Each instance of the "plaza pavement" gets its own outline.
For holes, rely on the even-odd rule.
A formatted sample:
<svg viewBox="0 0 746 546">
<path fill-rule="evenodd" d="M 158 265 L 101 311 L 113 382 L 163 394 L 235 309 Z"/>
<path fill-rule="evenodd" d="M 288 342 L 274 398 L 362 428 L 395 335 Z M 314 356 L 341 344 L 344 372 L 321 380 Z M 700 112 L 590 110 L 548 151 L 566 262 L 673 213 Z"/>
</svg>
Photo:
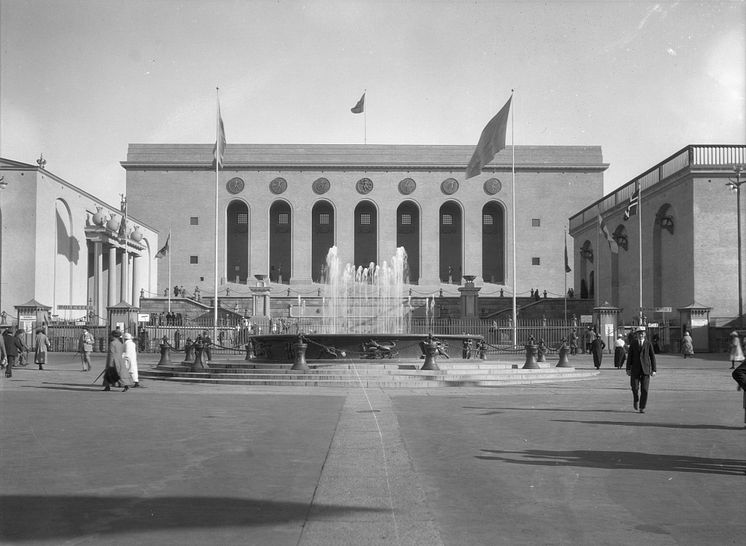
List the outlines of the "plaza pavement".
<svg viewBox="0 0 746 546">
<path fill-rule="evenodd" d="M 47 370 L 17 369 L 12 379 L 0 378 L 0 541 L 4 544 L 190 544 L 321 545 L 415 544 L 422 545 L 610 544 L 742 544 L 746 533 L 746 439 L 742 393 L 737 392 L 724 355 L 700 355 L 692 359 L 660 354 L 658 376 L 653 379 L 647 414 L 633 412 L 626 374 L 612 368 L 608 356 L 599 376 L 589 380 L 540 385 L 487 388 L 383 389 L 286 388 L 205 385 L 150 381 L 128 392 L 102 392 L 100 383 L 90 384 L 103 367 L 102 357 L 96 357 L 93 372 L 81 373 L 75 355 L 52 353 Z M 574 357 L 575 367 L 592 367 L 588 356 Z M 142 355 L 141 367 L 155 363 L 154 355 Z"/>
</svg>

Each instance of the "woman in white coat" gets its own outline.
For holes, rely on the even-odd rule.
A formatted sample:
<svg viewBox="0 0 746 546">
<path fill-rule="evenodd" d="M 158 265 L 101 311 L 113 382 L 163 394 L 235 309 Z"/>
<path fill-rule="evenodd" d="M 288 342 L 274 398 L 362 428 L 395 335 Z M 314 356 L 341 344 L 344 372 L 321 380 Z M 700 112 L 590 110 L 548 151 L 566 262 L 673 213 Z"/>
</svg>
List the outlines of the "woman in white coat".
<svg viewBox="0 0 746 546">
<path fill-rule="evenodd" d="M 131 334 L 128 332 L 124 334 L 124 348 L 123 357 L 125 366 L 128 370 L 134 383 L 133 388 L 139 387 L 139 385 L 137 355 L 137 350 L 136 345 L 132 338 Z"/>
</svg>

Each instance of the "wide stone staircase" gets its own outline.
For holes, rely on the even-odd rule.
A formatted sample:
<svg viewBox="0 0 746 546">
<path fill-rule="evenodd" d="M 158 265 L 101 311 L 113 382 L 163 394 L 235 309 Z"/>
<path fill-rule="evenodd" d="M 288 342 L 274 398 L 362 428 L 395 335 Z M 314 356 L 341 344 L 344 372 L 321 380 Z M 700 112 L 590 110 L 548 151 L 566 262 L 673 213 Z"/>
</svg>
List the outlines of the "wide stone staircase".
<svg viewBox="0 0 746 546">
<path fill-rule="evenodd" d="M 471 386 L 488 387 L 581 380 L 595 377 L 599 372 L 593 369 L 557 368 L 553 362 L 542 363 L 538 369 L 522 369 L 523 362 L 502 362 L 458 359 L 438 360 L 439 370 L 419 370 L 423 362 L 386 360 L 364 361 L 338 360 L 315 362 L 307 371 L 291 370 L 292 364 L 256 362 L 236 359 L 210 362 L 209 369 L 194 371 L 177 363 L 165 366 L 153 366 L 149 369 L 141 364 L 140 376 L 152 380 L 162 380 L 223 385 L 247 385 L 325 387 L 351 387 L 356 386 L 390 388 L 425 388 Z"/>
</svg>

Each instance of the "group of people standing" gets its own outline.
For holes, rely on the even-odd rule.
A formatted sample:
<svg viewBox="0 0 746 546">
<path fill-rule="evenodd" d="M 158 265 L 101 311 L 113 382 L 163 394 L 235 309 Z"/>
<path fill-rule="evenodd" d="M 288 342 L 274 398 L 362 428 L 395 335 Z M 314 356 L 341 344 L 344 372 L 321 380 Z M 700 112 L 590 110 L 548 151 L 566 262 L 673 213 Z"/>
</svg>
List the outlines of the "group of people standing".
<svg viewBox="0 0 746 546">
<path fill-rule="evenodd" d="M 10 378 L 12 375 L 13 368 L 17 366 L 24 367 L 28 365 L 27 356 L 29 349 L 24 340 L 25 332 L 21 329 L 17 329 L 14 334 L 11 328 L 6 328 L 2 336 L 2 340 L 0 343 L 0 369 L 5 369 L 5 377 Z M 34 352 L 34 362 L 39 366 L 39 370 L 43 370 L 43 366 L 46 362 L 46 357 L 47 351 L 51 348 L 51 344 L 43 329 L 40 328 L 36 330 L 33 348 Z"/>
</svg>

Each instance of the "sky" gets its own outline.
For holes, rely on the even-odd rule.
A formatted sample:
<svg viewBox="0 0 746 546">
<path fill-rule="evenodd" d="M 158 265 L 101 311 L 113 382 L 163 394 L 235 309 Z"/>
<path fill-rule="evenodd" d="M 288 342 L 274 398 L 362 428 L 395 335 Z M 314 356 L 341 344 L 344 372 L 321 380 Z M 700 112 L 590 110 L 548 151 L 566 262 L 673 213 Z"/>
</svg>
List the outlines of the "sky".
<svg viewBox="0 0 746 546">
<path fill-rule="evenodd" d="M 608 193 L 689 144 L 744 144 L 746 140 L 746 3 L 742 1 L 596 1 L 318 0 L 0 0 L 0 157 L 33 164 L 43 152 L 47 170 L 116 206 L 125 186 L 124 162 L 129 143 L 214 143 L 217 91 L 228 143 L 401 144 L 476 144 L 483 127 L 514 91 L 513 108 L 515 134 L 506 137 L 517 145 L 599 145 L 609 169 L 603 175 Z M 365 90 L 366 115 L 349 112 Z"/>
</svg>

